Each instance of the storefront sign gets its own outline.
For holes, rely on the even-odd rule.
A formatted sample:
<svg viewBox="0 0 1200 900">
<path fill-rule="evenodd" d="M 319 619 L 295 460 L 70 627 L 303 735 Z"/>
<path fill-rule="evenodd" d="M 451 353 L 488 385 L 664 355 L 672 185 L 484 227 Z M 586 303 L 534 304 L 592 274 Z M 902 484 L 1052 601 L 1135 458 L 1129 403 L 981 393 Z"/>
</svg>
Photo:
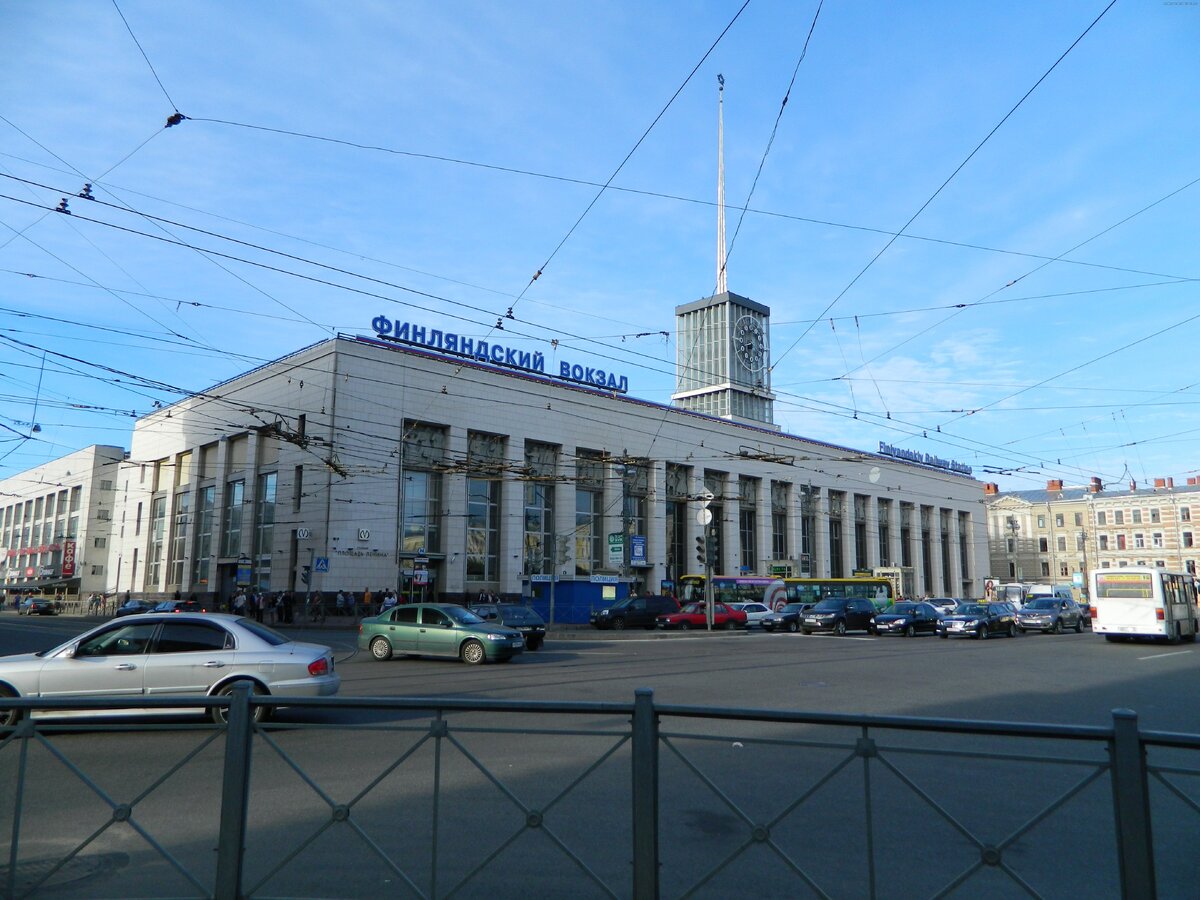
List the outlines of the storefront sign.
<svg viewBox="0 0 1200 900">
<path fill-rule="evenodd" d="M 599 388 L 617 393 L 628 392 L 628 376 L 615 374 L 597 366 L 587 366 L 560 361 L 558 375 L 545 373 L 545 356 L 540 352 L 514 350 L 492 341 L 471 338 L 406 322 L 394 321 L 383 315 L 378 315 L 372 320 L 371 327 L 378 336 L 392 342 L 407 344 L 449 355 L 465 358 Z"/>
<path fill-rule="evenodd" d="M 971 467 L 953 460 L 945 460 L 931 454 L 924 454 L 918 451 L 905 450 L 880 441 L 878 452 L 882 455 L 944 469 L 959 474 L 970 476 L 972 472 Z"/>
<path fill-rule="evenodd" d="M 630 561 L 632 566 L 647 566 L 646 551 L 646 537 L 643 535 L 632 535 L 630 541 Z"/>
<path fill-rule="evenodd" d="M 73 577 L 75 573 L 75 565 L 76 541 L 65 541 L 63 545 L 63 551 L 61 573 L 63 577 Z"/>
</svg>

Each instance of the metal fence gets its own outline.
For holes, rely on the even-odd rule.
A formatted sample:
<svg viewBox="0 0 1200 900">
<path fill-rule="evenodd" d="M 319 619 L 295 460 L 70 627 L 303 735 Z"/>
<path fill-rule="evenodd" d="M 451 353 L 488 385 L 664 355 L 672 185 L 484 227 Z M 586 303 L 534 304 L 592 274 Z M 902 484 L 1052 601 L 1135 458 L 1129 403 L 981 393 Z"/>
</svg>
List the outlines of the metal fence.
<svg viewBox="0 0 1200 900">
<path fill-rule="evenodd" d="M 5 897 L 46 896 L 59 889 L 86 896 L 319 897 L 386 896 L 821 897 L 1194 896 L 1200 736 L 1141 732 L 1134 712 L 1114 710 L 1111 728 L 722 709 L 656 704 L 651 691 L 640 690 L 632 703 L 555 703 L 455 699 L 347 698 L 289 700 L 286 721 L 256 724 L 252 711 L 284 701 L 241 693 L 197 702 L 196 707 L 230 706 L 227 726 L 77 724 L 27 718 L 0 733 L 1 814 L 10 848 L 0 883 Z M 113 708 L 113 701 L 4 701 L 16 709 Z M 101 731 L 106 764 L 88 772 L 77 757 L 94 752 Z M 114 767 L 111 760 L 132 751 L 135 765 Z M 141 701 L 136 706 L 179 707 L 179 701 Z"/>
</svg>

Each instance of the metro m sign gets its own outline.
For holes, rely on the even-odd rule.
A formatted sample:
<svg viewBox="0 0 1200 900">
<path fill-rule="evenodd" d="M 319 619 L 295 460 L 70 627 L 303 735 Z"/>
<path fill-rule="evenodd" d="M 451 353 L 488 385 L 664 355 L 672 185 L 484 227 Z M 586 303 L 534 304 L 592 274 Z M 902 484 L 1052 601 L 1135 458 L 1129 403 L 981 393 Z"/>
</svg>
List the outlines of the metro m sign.
<svg viewBox="0 0 1200 900">
<path fill-rule="evenodd" d="M 61 574 L 64 577 L 73 577 L 75 573 L 75 565 L 76 541 L 64 541 L 63 546 L 63 550 Z"/>
</svg>

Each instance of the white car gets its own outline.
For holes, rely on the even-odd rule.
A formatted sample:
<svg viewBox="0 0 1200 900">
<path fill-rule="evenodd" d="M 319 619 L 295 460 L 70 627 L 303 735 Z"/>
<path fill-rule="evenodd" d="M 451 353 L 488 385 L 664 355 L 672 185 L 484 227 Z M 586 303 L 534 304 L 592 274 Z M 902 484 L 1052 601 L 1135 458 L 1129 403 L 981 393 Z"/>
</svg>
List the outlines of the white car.
<svg viewBox="0 0 1200 900">
<path fill-rule="evenodd" d="M 0 657 L 0 697 L 118 699 L 222 696 L 230 693 L 238 682 L 248 683 L 255 694 L 291 697 L 336 695 L 341 679 L 335 672 L 332 651 L 327 646 L 298 642 L 253 620 L 228 614 L 172 613 L 147 613 L 112 620 L 47 651 Z M 164 709 L 36 711 L 35 716 L 55 717 L 84 715 L 163 714 Z M 14 725 L 25 710 L 0 708 L 0 725 Z M 220 724 L 225 720 L 225 708 L 212 708 L 211 717 Z M 268 708 L 252 707 L 256 722 L 264 717 Z M 170 711 L 204 712 L 195 708 Z"/>
<path fill-rule="evenodd" d="M 735 609 L 739 609 L 747 614 L 747 627 L 760 625 L 763 618 L 771 614 L 772 610 L 763 603 L 755 602 L 747 602 L 743 603 L 731 603 L 727 605 Z"/>
</svg>

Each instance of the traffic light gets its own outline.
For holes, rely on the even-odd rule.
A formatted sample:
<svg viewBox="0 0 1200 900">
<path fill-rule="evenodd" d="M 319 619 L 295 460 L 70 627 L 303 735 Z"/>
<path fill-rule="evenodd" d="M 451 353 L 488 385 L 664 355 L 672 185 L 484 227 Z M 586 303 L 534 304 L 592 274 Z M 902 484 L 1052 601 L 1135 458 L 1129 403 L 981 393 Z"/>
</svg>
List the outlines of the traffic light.
<svg viewBox="0 0 1200 900">
<path fill-rule="evenodd" d="M 703 536 L 696 536 L 696 559 L 703 567 L 706 563 L 707 557 L 705 539 Z"/>
<path fill-rule="evenodd" d="M 309 585 L 311 576 L 311 567 L 308 565 L 304 565 L 301 572 L 300 579 L 304 585 Z"/>
<path fill-rule="evenodd" d="M 718 564 L 718 548 L 717 539 L 715 534 L 709 533 L 707 537 L 706 550 L 706 561 L 707 565 L 715 570 Z"/>
</svg>

